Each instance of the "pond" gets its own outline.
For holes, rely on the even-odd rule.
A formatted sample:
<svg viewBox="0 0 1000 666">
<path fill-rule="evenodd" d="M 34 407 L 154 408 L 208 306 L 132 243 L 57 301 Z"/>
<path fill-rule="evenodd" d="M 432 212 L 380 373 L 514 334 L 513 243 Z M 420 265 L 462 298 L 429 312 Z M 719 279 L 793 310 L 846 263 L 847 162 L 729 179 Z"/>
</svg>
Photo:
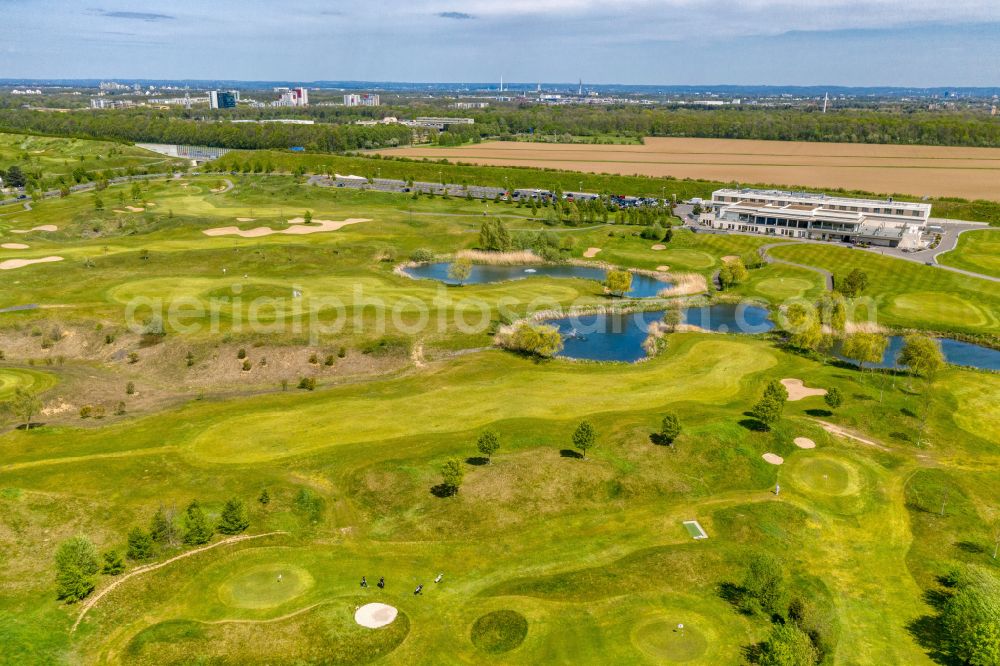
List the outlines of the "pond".
<svg viewBox="0 0 1000 666">
<path fill-rule="evenodd" d="M 939 341 L 946 361 L 951 364 L 995 371 L 1000 371 L 1000 351 L 980 345 L 942 337 Z M 885 368 L 892 368 L 899 367 L 897 361 L 903 347 L 904 341 L 903 336 L 891 336 L 885 353 L 881 362 L 873 367 Z M 839 344 L 834 353 L 837 357 L 852 364 L 856 362 L 841 356 Z M 865 367 L 872 367 L 870 363 Z"/>
<path fill-rule="evenodd" d="M 584 279 L 602 282 L 606 279 L 607 271 L 601 267 L 564 264 L 513 265 L 497 265 L 473 264 L 469 278 L 462 280 L 451 279 L 448 274 L 450 262 L 435 262 L 406 267 L 402 270 L 409 276 L 420 279 L 433 279 L 449 285 L 486 284 L 533 277 L 568 278 Z M 659 280 L 648 275 L 633 273 L 632 287 L 626 296 L 633 298 L 646 298 L 655 297 L 661 290 L 671 287 L 671 283 Z"/>
<path fill-rule="evenodd" d="M 628 362 L 635 362 L 647 356 L 643 344 L 647 337 L 650 324 L 663 319 L 664 310 L 623 314 L 592 314 L 551 320 L 545 323 L 557 326 L 564 340 L 564 347 L 559 356 L 577 359 Z M 766 309 L 754 306 L 740 306 L 733 304 L 721 304 L 702 308 L 684 310 L 682 318 L 684 323 L 719 332 L 750 333 L 766 332 L 774 326 Z"/>
</svg>

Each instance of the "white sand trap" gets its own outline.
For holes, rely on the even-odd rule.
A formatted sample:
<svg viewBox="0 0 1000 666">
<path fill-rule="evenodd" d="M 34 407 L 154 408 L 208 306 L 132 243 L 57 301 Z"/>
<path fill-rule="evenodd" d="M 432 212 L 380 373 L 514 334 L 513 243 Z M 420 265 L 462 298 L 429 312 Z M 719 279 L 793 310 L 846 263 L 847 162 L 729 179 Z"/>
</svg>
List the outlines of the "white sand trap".
<svg viewBox="0 0 1000 666">
<path fill-rule="evenodd" d="M 597 254 L 601 252 L 601 248 L 590 247 L 583 253 L 583 257 L 588 258 L 594 258 Z"/>
<path fill-rule="evenodd" d="M 656 270 L 662 272 L 666 272 L 670 270 L 670 266 L 664 265 L 660 265 L 659 267 L 658 265 Z"/>
<path fill-rule="evenodd" d="M 238 217 L 235 219 L 239 222 L 250 222 L 255 221 L 256 218 L 244 217 Z"/>
<path fill-rule="evenodd" d="M 132 212 L 142 212 L 146 209 L 144 207 L 126 206 L 127 209 Z"/>
<path fill-rule="evenodd" d="M 656 244 L 651 247 L 651 250 L 658 251 L 665 250 L 667 247 L 663 244 Z"/>
<path fill-rule="evenodd" d="M 776 454 L 770 453 L 766 453 L 762 455 L 763 459 L 770 464 L 775 465 L 780 465 L 784 463 L 784 459 Z"/>
<path fill-rule="evenodd" d="M 34 264 L 56 262 L 63 261 L 63 257 L 57 256 L 51 256 L 37 259 L 12 259 L 0 262 L 0 270 L 8 270 L 20 268 Z"/>
<path fill-rule="evenodd" d="M 248 230 L 242 230 L 234 226 L 203 230 L 203 234 L 210 236 L 236 235 L 245 238 L 256 238 L 275 234 L 296 235 L 301 235 L 333 231 L 338 230 L 348 225 L 371 221 L 363 218 L 353 218 L 341 221 L 319 220 L 314 220 L 312 224 L 308 225 L 301 224 L 303 218 L 296 218 L 288 222 L 296 225 L 282 230 L 275 230 L 268 227 L 259 227 Z"/>
<path fill-rule="evenodd" d="M 27 230 L 13 229 L 11 231 L 12 233 L 21 234 L 25 234 L 30 233 L 36 231 L 53 232 L 59 229 L 54 225 L 40 225 Z"/>
<path fill-rule="evenodd" d="M 738 259 L 740 259 L 740 257 L 736 255 L 727 255 L 720 258 L 724 262 L 729 262 L 734 261 Z"/>
<path fill-rule="evenodd" d="M 819 388 L 807 388 L 802 380 L 794 378 L 785 378 L 780 381 L 785 387 L 788 393 L 788 401 L 797 401 L 808 397 L 817 396 L 822 396 L 827 394 L 827 390 Z"/>
<path fill-rule="evenodd" d="M 795 445 L 802 449 L 812 449 L 816 447 L 815 441 L 805 437 L 797 437 L 793 440 Z"/>
<path fill-rule="evenodd" d="M 16 250 L 29 249 L 29 245 L 20 243 L 4 243 L 0 244 L 0 248 L 11 250 Z"/>
<path fill-rule="evenodd" d="M 357 609 L 355 616 L 355 621 L 363 627 L 375 629 L 391 624 L 395 619 L 398 612 L 396 608 L 382 603 L 369 603 Z"/>
</svg>

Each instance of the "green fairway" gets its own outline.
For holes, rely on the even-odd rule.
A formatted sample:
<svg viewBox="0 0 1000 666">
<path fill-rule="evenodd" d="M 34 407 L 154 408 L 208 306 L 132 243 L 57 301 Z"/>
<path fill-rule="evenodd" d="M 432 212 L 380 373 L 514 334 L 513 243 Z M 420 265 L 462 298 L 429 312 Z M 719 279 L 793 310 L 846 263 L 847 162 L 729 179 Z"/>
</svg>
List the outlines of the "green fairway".
<svg viewBox="0 0 1000 666">
<path fill-rule="evenodd" d="M 939 263 L 969 271 L 1000 278 L 1000 230 L 992 229 L 983 230 L 968 231 L 960 235 L 956 248 L 937 257 Z"/>
<path fill-rule="evenodd" d="M 789 349 L 779 332 L 748 336 L 686 331 L 664 334 L 657 355 L 633 364 L 535 358 L 494 348 L 494 334 L 526 313 L 575 306 L 592 310 L 617 303 L 596 280 L 539 277 L 458 287 L 405 277 L 396 268 L 413 256 L 443 256 L 478 247 L 484 202 L 316 187 L 293 175 L 186 176 L 103 191 L 100 211 L 91 192 L 47 201 L 0 218 L 0 238 L 31 246 L 0 251 L 0 260 L 62 256 L 65 261 L 4 270 L 0 306 L 38 306 L 0 314 L 0 559 L 0 627 L 5 659 L 14 663 L 131 664 L 193 663 L 737 664 L 771 632 L 771 615 L 742 608 L 739 593 L 753 555 L 770 553 L 782 568 L 782 618 L 797 601 L 829 664 L 931 664 L 936 649 L 912 622 L 931 613 L 938 576 L 960 561 L 991 565 L 988 517 L 1000 510 L 1000 375 L 948 366 L 932 378 L 854 370 L 823 355 Z M 1000 331 L 1000 293 L 984 280 L 830 244 L 776 247 L 774 257 L 843 274 L 856 266 L 869 274 L 867 291 L 884 325 L 995 337 Z M 662 251 L 628 224 L 547 225 L 522 206 L 493 203 L 512 234 L 542 231 L 558 257 L 605 262 L 625 267 L 712 276 L 728 257 L 753 253 L 769 238 L 676 232 Z M 148 529 L 161 506 L 172 528 L 116 576 L 95 573 L 95 592 L 74 605 L 57 601 L 54 556 L 59 543 L 79 535 L 123 556 L 132 528 Z M 817 299 L 824 287 L 821 275 L 804 268 L 770 263 L 727 292 L 691 295 L 699 305 L 743 297 L 780 308 L 789 298 Z M 787 402 L 768 430 L 755 417 L 767 382 L 789 378 L 842 395 L 834 408 L 817 397 Z M 224 226 L 293 228 L 308 210 L 314 220 L 368 219 L 333 231 L 243 238 L 205 235 L 203 231 Z M 22 431 L 7 404 L 17 387 L 40 394 L 39 426 Z M 184 541 L 189 505 L 196 498 L 208 525 L 237 533 Z M 375 630 L 357 624 L 355 610 L 373 602 L 398 609 L 395 620 Z M 243 503 L 246 533 L 221 518 L 230 499 Z M 668 442 L 660 432 L 667 414 L 676 415 L 681 433 Z M 574 437 L 584 420 L 594 428 L 593 447 Z M 499 450 L 478 447 L 485 430 L 495 431 Z M 685 522 L 696 518 L 711 538 L 700 540 Z M 779 467 L 761 460 L 768 451 L 785 459 Z M 799 449 L 796 437 L 812 438 L 817 448 Z M 457 470 L 461 479 L 452 488 L 443 473 Z M 46 224 L 57 230 L 12 233 Z"/>
</svg>

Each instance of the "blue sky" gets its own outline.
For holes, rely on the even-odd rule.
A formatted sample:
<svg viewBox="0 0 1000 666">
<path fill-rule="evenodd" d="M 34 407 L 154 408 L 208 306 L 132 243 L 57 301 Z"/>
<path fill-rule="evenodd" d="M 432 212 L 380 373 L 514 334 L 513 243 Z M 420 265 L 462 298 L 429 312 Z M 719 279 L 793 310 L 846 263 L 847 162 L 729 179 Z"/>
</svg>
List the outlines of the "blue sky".
<svg viewBox="0 0 1000 666">
<path fill-rule="evenodd" d="M 997 85 L 1000 80 L 1000 0 L 503 0 L 238 0 L 105 1 L 0 0 L 5 27 L 0 38 L 0 78 L 159 78 L 287 80 L 494 81 L 502 74 L 507 81 L 585 81 L 594 83 L 956 86 Z"/>
</svg>

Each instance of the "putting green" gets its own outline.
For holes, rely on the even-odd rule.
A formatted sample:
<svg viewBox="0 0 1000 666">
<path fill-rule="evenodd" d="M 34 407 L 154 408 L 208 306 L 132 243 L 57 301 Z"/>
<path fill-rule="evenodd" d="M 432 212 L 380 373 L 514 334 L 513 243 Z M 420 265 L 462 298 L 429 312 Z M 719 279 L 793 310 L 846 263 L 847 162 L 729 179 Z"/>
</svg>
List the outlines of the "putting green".
<svg viewBox="0 0 1000 666">
<path fill-rule="evenodd" d="M 781 277 L 782 278 L 769 278 L 761 281 L 754 286 L 755 291 L 773 300 L 782 300 L 799 297 L 812 288 L 812 284 L 806 279 Z"/>
<path fill-rule="evenodd" d="M 240 608 L 260 609 L 276 607 L 301 595 L 310 589 L 314 584 L 314 579 L 305 569 L 296 566 L 273 563 L 256 566 L 230 577 L 219 586 L 218 593 L 220 600 L 227 605 Z"/>
<path fill-rule="evenodd" d="M 708 640 L 698 627 L 685 617 L 662 617 L 648 620 L 640 624 L 633 630 L 631 638 L 634 645 L 644 653 L 654 658 L 676 663 L 692 661 L 704 655 L 708 648 Z M 682 623 L 684 628 L 678 628 Z"/>
<path fill-rule="evenodd" d="M 990 317 L 982 308 L 958 296 L 943 292 L 922 291 L 902 294 L 893 299 L 888 309 L 897 316 L 919 319 L 947 326 L 959 322 L 970 327 L 983 327 L 990 323 Z"/>
<path fill-rule="evenodd" d="M 2 368 L 0 372 L 0 401 L 8 400 L 18 388 L 39 392 L 46 390 L 57 383 L 56 377 L 50 374 L 31 370 Z"/>
<path fill-rule="evenodd" d="M 717 263 L 715 258 L 710 254 L 704 251 L 687 249 L 672 249 L 657 253 L 657 259 L 660 263 L 669 265 L 675 270 L 683 269 L 692 270 L 704 270 L 710 268 Z"/>
<path fill-rule="evenodd" d="M 471 640 L 476 647 L 485 652 L 493 654 L 507 653 L 521 645 L 528 633 L 528 621 L 522 614 L 512 610 L 499 610 L 481 616 L 474 623 L 471 630 Z"/>
</svg>

